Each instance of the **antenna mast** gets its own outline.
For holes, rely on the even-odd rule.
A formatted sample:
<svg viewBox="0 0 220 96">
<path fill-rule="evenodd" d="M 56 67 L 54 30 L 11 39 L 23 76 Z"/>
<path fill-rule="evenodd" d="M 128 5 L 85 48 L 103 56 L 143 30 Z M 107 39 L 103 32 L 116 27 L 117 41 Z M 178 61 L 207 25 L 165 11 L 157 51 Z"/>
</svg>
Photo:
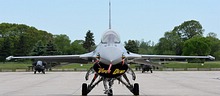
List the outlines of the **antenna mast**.
<svg viewBox="0 0 220 96">
<path fill-rule="evenodd" d="M 109 0 L 109 29 L 111 29 L 111 0 Z"/>
</svg>

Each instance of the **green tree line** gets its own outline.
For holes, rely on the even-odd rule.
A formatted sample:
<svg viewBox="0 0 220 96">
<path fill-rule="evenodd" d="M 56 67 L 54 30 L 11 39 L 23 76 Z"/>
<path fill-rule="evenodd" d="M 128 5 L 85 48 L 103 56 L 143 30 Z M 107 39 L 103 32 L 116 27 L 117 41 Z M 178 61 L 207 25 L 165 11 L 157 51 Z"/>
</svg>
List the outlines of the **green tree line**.
<svg viewBox="0 0 220 96">
<path fill-rule="evenodd" d="M 77 54 L 81 54 L 91 50 L 95 45 L 93 37 L 93 33 L 89 30 L 86 36 L 85 35 L 86 40 L 76 40 L 72 42 L 71 41 L 67 35 L 63 34 L 58 35 L 54 35 L 46 31 L 36 29 L 35 27 L 28 26 L 24 24 L 19 24 L 1 23 L 0 26 L 0 61 L 5 61 L 6 57 L 11 55 L 16 56 L 23 56 L 32 55 L 36 56 L 43 55 L 58 55 Z"/>
<path fill-rule="evenodd" d="M 89 29 L 85 35 L 85 40 L 79 40 L 71 41 L 67 35 L 63 34 L 58 35 L 54 35 L 46 31 L 36 29 L 36 28 L 22 24 L 0 23 L 0 61 L 4 61 L 6 57 L 12 55 L 16 56 L 37 55 L 61 55 L 76 54 L 80 54 L 94 50 L 95 46 L 93 33 Z M 219 61 L 220 53 L 220 41 L 217 37 L 217 34 L 213 32 L 209 32 L 208 36 L 203 36 L 204 30 L 199 22 L 195 20 L 184 21 L 181 25 L 176 26 L 170 31 L 165 32 L 164 36 L 160 38 L 158 44 L 151 41 L 137 40 L 129 40 L 124 42 L 125 48 L 131 52 L 142 54 L 158 54 L 179 55 L 210 55 L 215 56 Z"/>
<path fill-rule="evenodd" d="M 155 54 L 174 55 L 194 55 L 198 56 L 207 55 L 211 55 L 215 57 L 216 57 L 217 60 L 220 60 L 220 41 L 217 37 L 217 34 L 213 32 L 209 32 L 207 36 L 204 36 L 203 34 L 205 30 L 203 29 L 201 24 L 198 21 L 194 20 L 188 20 L 190 21 L 186 21 L 179 25 L 174 27 L 173 30 L 166 32 L 165 32 L 164 36 L 160 38 L 158 43 L 154 45 L 155 44 L 150 41 L 148 41 L 146 42 L 142 40 L 141 42 L 136 40 L 128 40 L 128 42 L 125 42 L 125 48 L 130 51 L 135 53 L 148 54 Z"/>
</svg>

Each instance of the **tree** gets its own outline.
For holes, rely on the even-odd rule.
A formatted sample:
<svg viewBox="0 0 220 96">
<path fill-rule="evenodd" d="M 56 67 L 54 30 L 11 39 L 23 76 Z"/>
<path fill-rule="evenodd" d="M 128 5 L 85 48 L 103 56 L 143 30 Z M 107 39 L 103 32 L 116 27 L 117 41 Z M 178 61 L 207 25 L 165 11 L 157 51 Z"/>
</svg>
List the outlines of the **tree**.
<svg viewBox="0 0 220 96">
<path fill-rule="evenodd" d="M 207 35 L 207 37 L 216 38 L 217 40 L 217 34 L 213 32 L 209 32 Z"/>
<path fill-rule="evenodd" d="M 164 37 L 160 38 L 159 42 L 156 44 L 155 49 L 156 53 L 159 54 L 166 54 L 175 55 L 179 55 L 183 54 L 183 46 L 185 41 L 190 39 L 194 37 L 195 36 L 201 36 L 203 35 L 203 31 L 202 26 L 199 22 L 194 20 L 189 20 L 191 21 L 186 21 L 180 25 L 179 26 L 175 26 L 173 30 L 169 32 L 165 32 Z"/>
<path fill-rule="evenodd" d="M 177 55 L 181 55 L 182 53 L 183 42 L 182 40 L 176 31 L 172 31 L 168 32 L 165 32 L 164 37 L 160 38 L 160 39 L 158 43 L 155 47 L 156 53 L 158 54 L 162 54 Z"/>
<path fill-rule="evenodd" d="M 138 48 L 139 46 L 138 51 L 139 49 L 138 53 L 141 54 L 154 54 L 153 49 L 153 45 L 154 47 L 153 42 L 149 41 L 145 42 L 144 40 L 141 40 L 139 45 Z"/>
<path fill-rule="evenodd" d="M 37 56 L 44 55 L 46 51 L 45 48 L 45 47 L 41 40 L 39 40 L 35 45 L 33 48 L 31 53 L 29 54 L 32 55 Z"/>
<path fill-rule="evenodd" d="M 88 30 L 85 37 L 85 43 L 84 41 L 83 46 L 87 51 L 88 52 L 92 51 L 92 47 L 96 45 L 95 44 L 94 41 L 95 43 L 93 33 L 89 30 Z"/>
<path fill-rule="evenodd" d="M 2 50 L 3 46 L 4 38 L 0 37 L 0 61 L 4 61 L 5 58 L 3 57 L 4 53 L 3 55 L 3 48 Z"/>
<path fill-rule="evenodd" d="M 19 38 L 17 43 L 15 42 L 14 41 L 15 46 L 14 44 L 15 48 L 15 53 L 14 51 L 15 55 L 22 56 L 29 54 L 28 53 L 27 47 L 26 43 L 27 45 L 26 39 L 24 35 L 21 35 Z"/>
<path fill-rule="evenodd" d="M 1 51 L 1 60 L 4 61 L 5 61 L 5 58 L 11 55 L 11 45 L 10 38 L 4 38 L 2 47 L 0 49 L 1 49 L 0 53 Z"/>
<path fill-rule="evenodd" d="M 126 50 L 130 51 L 128 52 L 138 53 L 139 49 L 138 51 L 138 43 L 134 40 L 128 40 L 128 42 L 125 42 L 125 46 Z"/>
<path fill-rule="evenodd" d="M 71 41 L 68 36 L 64 34 L 59 34 L 61 35 L 56 35 L 52 36 L 54 37 L 54 42 L 56 46 L 58 51 L 59 51 L 60 54 L 70 54 L 68 52 L 69 50 Z"/>
<path fill-rule="evenodd" d="M 210 55 L 210 50 L 211 52 L 210 45 L 210 44 L 208 40 L 204 37 L 198 36 L 194 36 L 194 37 L 188 40 L 184 43 L 183 54 L 184 55 L 190 55 L 199 56 Z M 203 63 L 204 61 L 204 59 L 188 59 L 188 62 L 195 63 Z"/>
<path fill-rule="evenodd" d="M 86 52 L 86 50 L 83 46 L 84 41 L 82 40 L 75 40 L 75 41 L 71 43 L 71 47 L 70 50 L 71 48 L 71 53 L 74 54 L 82 54 Z"/>
<path fill-rule="evenodd" d="M 0 38 L 1 50 L 6 52 L 1 53 L 2 55 L 3 53 L 6 55 L 4 56 L 15 55 L 27 55 L 31 54 L 33 47 L 36 43 L 40 40 L 45 44 L 50 40 L 52 39 L 52 34 L 45 31 L 39 30 L 36 29 L 36 28 L 28 26 L 24 24 L 15 24 L 5 23 L 1 23 L 0 26 Z M 8 45 L 2 43 L 5 42 L 8 41 Z M 7 46 L 10 45 L 10 48 Z M 6 48 L 8 49 L 5 49 Z"/>
<path fill-rule="evenodd" d="M 215 56 L 218 61 L 220 58 L 220 41 L 217 37 L 217 34 L 212 32 L 211 32 L 209 33 L 208 34 L 206 38 L 209 42 L 210 44 L 210 48 L 211 50 L 210 55 L 214 56 L 214 58 Z"/>
<path fill-rule="evenodd" d="M 56 46 L 53 41 L 50 40 L 46 45 L 45 47 L 46 49 L 46 55 L 54 55 L 58 54 Z"/>
<path fill-rule="evenodd" d="M 188 40 L 184 43 L 183 54 L 184 55 L 191 55 L 200 56 L 209 55 L 211 51 L 210 46 L 210 44 L 208 40 L 204 37 L 203 37 L 198 36 L 194 37 Z"/>
<path fill-rule="evenodd" d="M 204 31 L 204 29 L 202 29 L 202 26 L 198 21 L 194 20 L 189 20 L 191 21 L 186 21 L 180 25 L 175 27 L 173 31 L 177 32 L 181 37 L 184 41 L 189 39 L 195 36 L 202 36 Z"/>
</svg>

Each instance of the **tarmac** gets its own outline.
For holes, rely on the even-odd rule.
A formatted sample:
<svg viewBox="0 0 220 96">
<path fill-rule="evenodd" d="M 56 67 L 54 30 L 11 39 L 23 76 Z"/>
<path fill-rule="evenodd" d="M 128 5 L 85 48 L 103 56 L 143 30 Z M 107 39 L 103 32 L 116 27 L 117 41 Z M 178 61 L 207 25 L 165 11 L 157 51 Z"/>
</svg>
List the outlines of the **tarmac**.
<svg viewBox="0 0 220 96">
<path fill-rule="evenodd" d="M 142 73 L 139 71 L 135 71 L 137 79 L 131 83 L 139 83 L 140 91 L 140 96 L 220 96 L 220 71 L 155 71 L 152 73 Z M 33 74 L 33 72 L 0 72 L 0 96 L 81 96 L 82 83 L 88 83 L 90 82 L 85 80 L 85 72 L 46 72 L 46 74 Z M 118 81 L 115 81 L 113 87 L 113 92 L 114 96 L 134 96 L 124 85 L 118 83 Z M 94 88 L 87 96 L 107 96 L 103 93 L 104 88 L 102 82 Z"/>
</svg>

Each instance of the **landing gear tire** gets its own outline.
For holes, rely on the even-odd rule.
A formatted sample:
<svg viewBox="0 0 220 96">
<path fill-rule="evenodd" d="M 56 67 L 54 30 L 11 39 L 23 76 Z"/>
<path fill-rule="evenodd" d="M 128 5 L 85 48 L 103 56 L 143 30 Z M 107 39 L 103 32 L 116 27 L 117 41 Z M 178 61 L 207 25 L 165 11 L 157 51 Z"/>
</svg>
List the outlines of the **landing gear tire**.
<svg viewBox="0 0 220 96">
<path fill-rule="evenodd" d="M 112 89 L 109 89 L 108 96 L 113 96 L 113 92 Z"/>
<path fill-rule="evenodd" d="M 139 95 L 139 84 L 137 83 L 134 84 L 133 93 L 135 95 Z"/>
<path fill-rule="evenodd" d="M 42 73 L 45 74 L 45 71 L 43 69 Z"/>
<path fill-rule="evenodd" d="M 88 84 L 84 83 L 82 85 L 82 96 L 86 96 L 87 94 L 87 85 Z"/>
<path fill-rule="evenodd" d="M 34 71 L 34 74 L 36 74 L 36 71 Z"/>
</svg>

